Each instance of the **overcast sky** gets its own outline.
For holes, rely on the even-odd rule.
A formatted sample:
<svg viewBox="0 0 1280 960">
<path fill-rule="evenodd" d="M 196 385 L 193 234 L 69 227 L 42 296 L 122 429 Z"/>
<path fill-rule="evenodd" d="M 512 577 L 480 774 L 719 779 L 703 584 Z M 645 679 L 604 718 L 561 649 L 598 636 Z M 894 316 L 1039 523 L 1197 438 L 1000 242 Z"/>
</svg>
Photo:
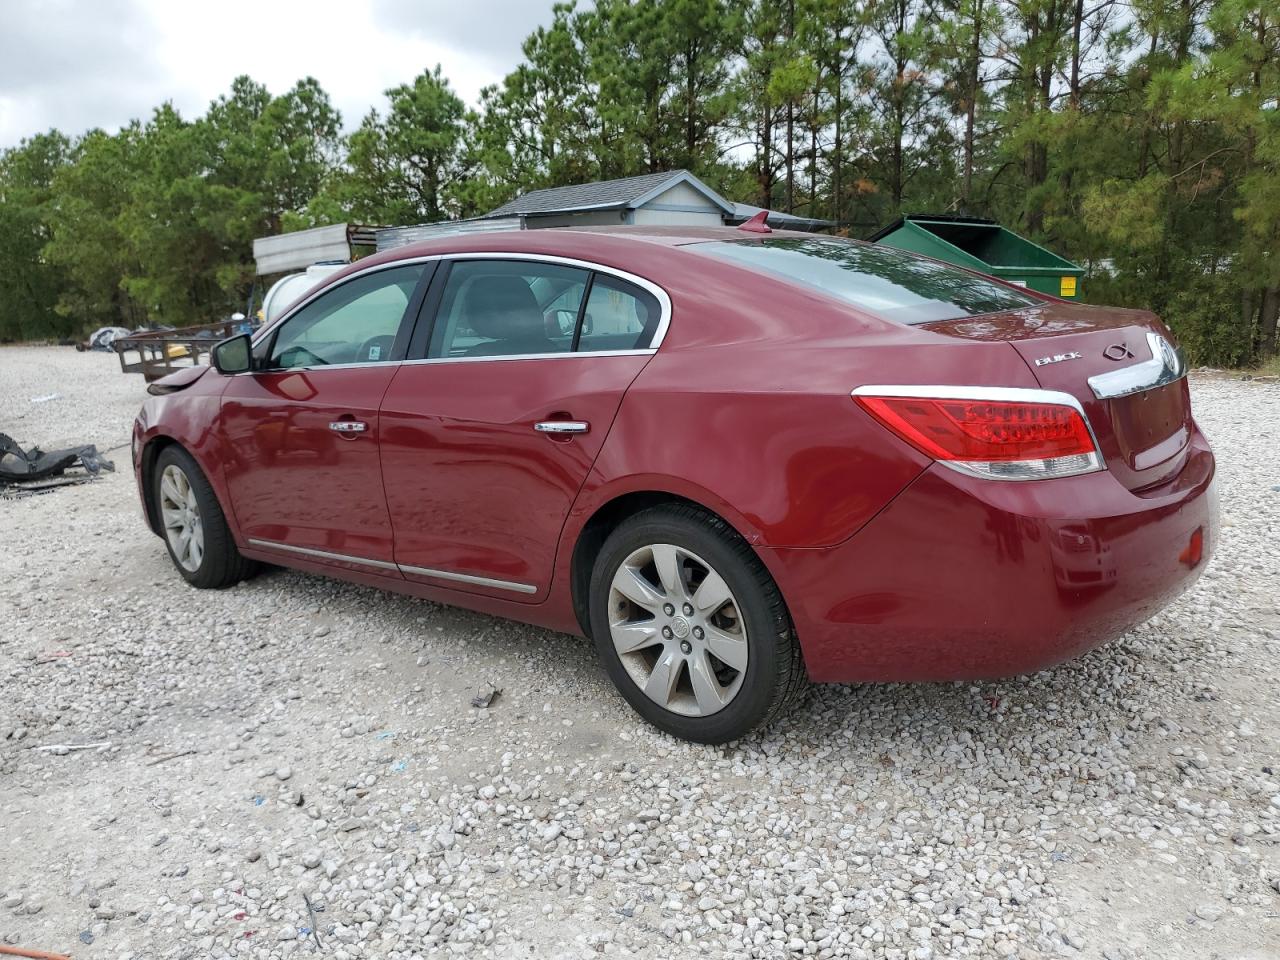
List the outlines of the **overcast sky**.
<svg viewBox="0 0 1280 960">
<path fill-rule="evenodd" d="M 0 149 L 54 126 L 72 135 L 96 126 L 113 131 L 133 118 L 146 118 L 154 107 L 170 99 L 185 117 L 195 117 L 240 74 L 248 74 L 278 94 L 306 75 L 316 77 L 342 113 L 345 127 L 352 129 L 371 106 L 384 107 L 382 92 L 439 63 L 456 91 L 469 103 L 475 103 L 481 87 L 499 80 L 520 60 L 520 43 L 536 26 L 550 22 L 552 0 L 225 0 L 198 2 L 175 0 L 5 0 L 0 11 Z"/>
</svg>

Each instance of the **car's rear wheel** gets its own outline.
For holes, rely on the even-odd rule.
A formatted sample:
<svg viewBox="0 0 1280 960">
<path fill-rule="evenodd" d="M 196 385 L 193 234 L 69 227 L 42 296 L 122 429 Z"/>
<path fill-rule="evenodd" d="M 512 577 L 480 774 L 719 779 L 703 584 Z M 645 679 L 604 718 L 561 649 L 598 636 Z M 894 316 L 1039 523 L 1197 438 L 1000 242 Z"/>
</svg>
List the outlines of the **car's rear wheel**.
<svg viewBox="0 0 1280 960">
<path fill-rule="evenodd" d="M 159 453 L 153 471 L 154 501 L 163 536 L 174 566 L 188 582 L 199 588 L 220 588 L 229 586 L 251 575 L 256 566 L 238 551 L 220 506 L 208 481 L 191 455 L 181 447 L 169 446 Z"/>
<path fill-rule="evenodd" d="M 808 684 L 790 621 L 779 589 L 747 543 L 719 518 L 694 506 L 664 505 L 639 512 L 619 525 L 604 542 L 593 569 L 589 597 L 591 627 L 598 651 L 615 685 L 636 711 L 656 726 L 685 740 L 723 744 L 779 717 L 798 701 Z"/>
</svg>

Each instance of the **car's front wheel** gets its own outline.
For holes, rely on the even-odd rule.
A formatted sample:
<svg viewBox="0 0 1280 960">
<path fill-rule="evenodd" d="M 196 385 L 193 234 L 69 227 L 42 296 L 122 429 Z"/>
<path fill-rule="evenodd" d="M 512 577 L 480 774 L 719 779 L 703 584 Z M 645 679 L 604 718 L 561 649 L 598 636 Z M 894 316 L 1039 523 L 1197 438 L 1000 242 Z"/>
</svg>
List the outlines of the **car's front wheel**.
<svg viewBox="0 0 1280 960">
<path fill-rule="evenodd" d="M 175 445 L 161 451 L 153 468 L 154 502 L 164 538 L 174 565 L 188 582 L 199 588 L 220 588 L 232 585 L 252 574 L 256 564 L 240 554 L 212 488 L 196 462 L 187 451 Z"/>
<path fill-rule="evenodd" d="M 748 544 L 720 518 L 693 506 L 666 505 L 642 511 L 624 521 L 608 536 L 594 564 L 590 590 L 591 629 L 600 655 L 615 685 L 636 711 L 659 728 L 686 740 L 717 744 L 736 739 L 784 714 L 802 695 L 808 684 L 786 607 L 777 587 Z"/>
</svg>

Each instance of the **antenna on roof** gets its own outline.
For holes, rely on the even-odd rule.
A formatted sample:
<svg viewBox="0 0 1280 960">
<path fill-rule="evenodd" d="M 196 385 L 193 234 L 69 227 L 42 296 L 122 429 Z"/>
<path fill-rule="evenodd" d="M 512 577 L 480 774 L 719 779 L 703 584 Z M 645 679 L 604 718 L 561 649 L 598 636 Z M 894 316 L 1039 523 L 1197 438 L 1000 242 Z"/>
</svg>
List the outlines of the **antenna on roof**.
<svg viewBox="0 0 1280 960">
<path fill-rule="evenodd" d="M 742 231 L 754 233 L 767 234 L 774 232 L 767 224 L 768 210 L 761 210 L 736 228 Z"/>
</svg>

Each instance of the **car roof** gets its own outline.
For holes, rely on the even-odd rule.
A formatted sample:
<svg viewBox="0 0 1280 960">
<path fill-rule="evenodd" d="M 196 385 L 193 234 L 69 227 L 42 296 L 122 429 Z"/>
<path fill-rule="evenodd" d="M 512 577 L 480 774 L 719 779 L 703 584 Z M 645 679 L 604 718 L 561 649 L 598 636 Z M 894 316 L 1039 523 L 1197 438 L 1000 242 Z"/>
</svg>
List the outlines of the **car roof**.
<svg viewBox="0 0 1280 960">
<path fill-rule="evenodd" d="M 561 228 L 565 232 L 614 235 L 642 241 L 672 246 L 679 246 L 704 242 L 759 239 L 771 235 L 743 230 L 739 227 L 727 226 L 703 227 L 698 226 L 616 225 Z M 815 235 L 797 231 L 775 230 L 771 229 L 771 234 L 786 236 L 813 236 Z"/>
<path fill-rule="evenodd" d="M 533 229 L 489 230 L 443 235 L 383 251 L 355 261 L 318 285 L 313 291 L 338 283 L 349 275 L 382 265 L 390 266 L 407 260 L 470 254 L 518 254 L 572 259 L 636 273 L 656 282 L 670 279 L 668 272 L 688 255 L 678 252 L 683 248 L 714 241 L 753 242 L 772 237 L 842 239 L 798 231 L 774 230 L 767 234 L 745 231 L 735 227 L 619 225 Z"/>
<path fill-rule="evenodd" d="M 379 258 L 398 259 L 427 255 L 508 249 L 513 252 L 537 252 L 552 255 L 575 255 L 567 252 L 596 244 L 606 236 L 613 247 L 614 241 L 627 244 L 641 243 L 675 247 L 714 241 L 757 240 L 770 235 L 744 231 L 736 227 L 617 225 L 613 226 L 581 226 L 535 229 L 492 230 L 443 235 L 403 246 L 378 254 Z M 773 236 L 811 237 L 815 234 L 793 231 L 773 230 Z"/>
</svg>

